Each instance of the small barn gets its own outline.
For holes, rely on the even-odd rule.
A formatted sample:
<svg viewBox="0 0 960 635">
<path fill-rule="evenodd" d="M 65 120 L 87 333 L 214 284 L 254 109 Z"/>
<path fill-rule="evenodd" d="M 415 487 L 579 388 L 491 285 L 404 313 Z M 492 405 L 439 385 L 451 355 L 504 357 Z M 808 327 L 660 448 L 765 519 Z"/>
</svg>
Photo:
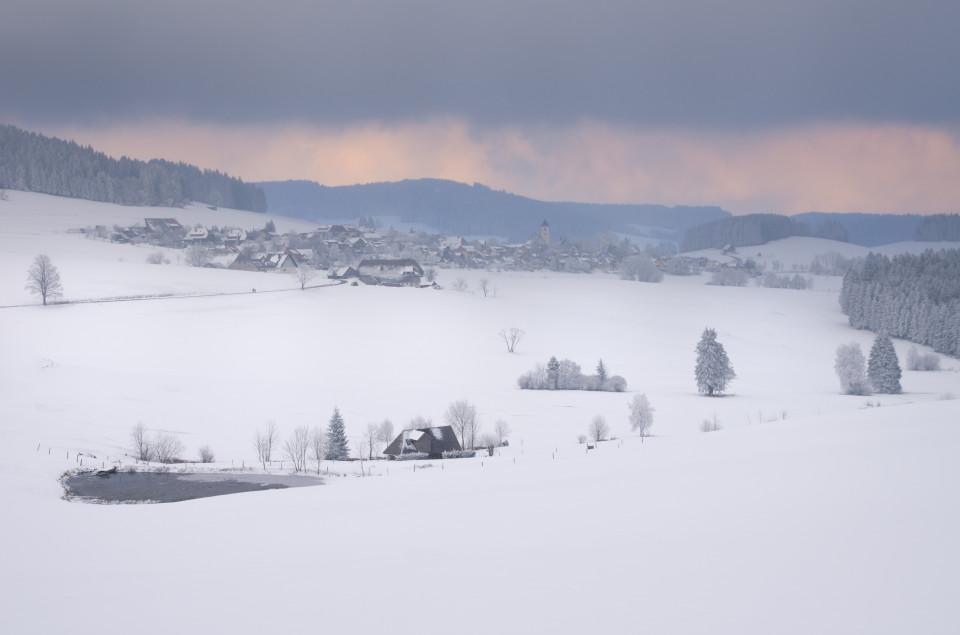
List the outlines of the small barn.
<svg viewBox="0 0 960 635">
<path fill-rule="evenodd" d="M 382 453 L 394 459 L 402 454 L 419 453 L 427 454 L 430 459 L 440 459 L 445 451 L 460 451 L 462 448 L 451 425 L 427 428 L 403 430 L 387 447 Z"/>
</svg>

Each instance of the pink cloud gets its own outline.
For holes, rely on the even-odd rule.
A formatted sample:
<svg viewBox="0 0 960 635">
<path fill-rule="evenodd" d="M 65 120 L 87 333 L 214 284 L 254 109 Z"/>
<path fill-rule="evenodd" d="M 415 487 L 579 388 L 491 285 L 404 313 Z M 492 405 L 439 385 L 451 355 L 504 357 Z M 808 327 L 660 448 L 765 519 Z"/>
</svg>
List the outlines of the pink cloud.
<svg viewBox="0 0 960 635">
<path fill-rule="evenodd" d="M 74 139 L 111 154 L 147 159 L 157 156 L 221 170 L 248 180 L 310 179 L 329 186 L 428 177 L 474 182 L 540 199 L 627 203 L 718 205 L 736 213 L 766 212 L 795 213 L 804 211 L 941 213 L 958 211 L 960 196 L 960 138 L 955 132 L 940 128 L 903 125 L 817 124 L 747 133 L 726 133 L 686 130 L 644 130 L 587 121 L 563 128 L 544 127 L 477 129 L 458 119 L 437 119 L 393 125 L 370 123 L 341 128 L 323 128 L 305 125 L 265 126 L 214 126 L 171 121 L 146 122 L 97 128 L 49 130 L 44 132 Z"/>
</svg>

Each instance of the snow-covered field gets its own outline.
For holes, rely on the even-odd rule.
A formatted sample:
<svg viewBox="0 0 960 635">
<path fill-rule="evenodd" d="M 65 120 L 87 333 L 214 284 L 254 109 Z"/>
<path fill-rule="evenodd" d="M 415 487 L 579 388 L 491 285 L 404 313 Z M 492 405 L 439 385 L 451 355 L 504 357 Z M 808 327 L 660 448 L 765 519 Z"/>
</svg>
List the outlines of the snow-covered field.
<svg viewBox="0 0 960 635">
<path fill-rule="evenodd" d="M 149 249 L 114 245 L 64 233 L 69 227 L 130 222 L 162 212 L 12 192 L 0 208 L 0 305 L 25 305 L 0 309 L 0 499 L 5 519 L 0 528 L 6 553 L 0 572 L 1 632 L 346 632 L 954 633 L 960 631 L 960 462 L 960 399 L 960 361 L 944 358 L 942 373 L 903 372 L 903 396 L 840 396 L 832 365 L 837 344 L 857 340 L 867 351 L 873 335 L 850 329 L 837 304 L 837 280 L 819 279 L 813 291 L 704 286 L 706 278 L 668 278 L 661 284 L 628 283 L 611 276 L 441 271 L 445 291 L 338 286 L 299 291 L 291 276 L 144 264 Z M 447 404 L 461 398 L 475 403 L 487 431 L 499 417 L 510 422 L 512 444 L 495 457 L 433 463 L 414 472 L 410 463 L 376 462 L 364 479 L 358 463 L 332 463 L 323 487 L 268 491 L 164 505 L 97 506 L 60 501 L 59 474 L 78 465 L 114 460 L 128 452 L 132 425 L 179 434 L 192 458 L 200 445 L 211 444 L 222 468 L 255 462 L 252 435 L 270 419 L 285 433 L 302 424 L 324 426 L 336 405 L 356 438 L 368 423 L 390 418 L 398 429 L 419 414 L 441 425 Z M 598 360 L 628 381 L 628 394 L 518 391 L 515 378 L 552 356 L 571 359 L 591 373 Z M 163 293 L 192 294 L 276 289 L 280 292 L 41 307 L 23 288 L 28 265 L 37 253 L 50 254 L 70 299 Z M 716 328 L 738 374 L 728 397 L 698 397 L 693 377 L 694 348 L 705 325 Z M 175 213 L 180 222 L 262 227 L 265 216 L 199 207 Z M 627 403 L 638 390 L 657 408 L 652 437 L 642 443 L 627 426 Z M 793 240 L 756 249 L 802 259 L 847 246 Z M 589 453 L 575 440 L 600 413 L 618 438 Z M 453 292 L 449 283 L 461 275 L 472 285 L 487 277 L 496 293 Z M 514 354 L 507 353 L 498 331 L 515 326 L 527 332 Z M 703 435 L 699 422 L 715 414 L 725 429 Z M 280 230 L 310 225 L 274 218 Z M 902 362 L 910 343 L 895 342 Z"/>
</svg>

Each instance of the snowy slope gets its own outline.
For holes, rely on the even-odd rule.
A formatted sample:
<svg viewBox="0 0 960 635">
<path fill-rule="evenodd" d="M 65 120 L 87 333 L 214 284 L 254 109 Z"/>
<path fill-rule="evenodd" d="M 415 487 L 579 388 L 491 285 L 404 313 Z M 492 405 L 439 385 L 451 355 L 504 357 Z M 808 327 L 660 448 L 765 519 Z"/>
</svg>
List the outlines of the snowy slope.
<svg viewBox="0 0 960 635">
<path fill-rule="evenodd" d="M 607 277 L 441 271 L 445 291 L 340 286 L 298 291 L 289 276 L 145 265 L 128 248 L 57 233 L 67 226 L 101 223 L 102 206 L 11 192 L 18 200 L 1 202 L 2 304 L 35 304 L 0 309 L 0 502 L 15 512 L 0 527 L 3 544 L 14 546 L 0 571 L 0 632 L 231 631 L 487 632 L 948 633 L 960 630 L 960 609 L 953 600 L 960 585 L 960 465 L 955 461 L 960 415 L 960 377 L 956 360 L 945 359 L 943 373 L 904 372 L 902 396 L 840 396 L 832 367 L 837 344 L 853 340 L 868 348 L 873 336 L 850 329 L 828 284 L 809 291 L 704 286 L 706 278 L 673 278 L 655 286 Z M 463 397 L 476 404 L 486 430 L 500 417 L 512 426 L 511 445 L 494 458 L 439 462 L 414 472 L 411 464 L 378 462 L 362 480 L 359 463 L 334 463 L 323 487 L 255 493 L 156 506 L 94 506 L 61 501 L 57 476 L 79 463 L 113 460 L 127 452 L 134 423 L 179 434 L 191 455 L 208 442 L 223 467 L 254 463 L 253 433 L 271 418 L 285 434 L 299 424 L 323 425 L 338 405 L 355 441 L 367 423 L 390 418 L 398 429 L 417 414 L 442 424 L 446 405 Z M 571 358 L 591 373 L 599 358 L 656 407 L 653 437 L 641 443 L 627 427 L 628 394 L 518 391 L 515 378 L 552 356 Z M 67 296 L 287 288 L 271 293 L 40 307 L 22 289 L 28 261 L 43 249 L 61 269 Z M 700 398 L 693 382 L 694 347 L 705 325 L 715 327 L 738 373 L 727 398 Z M 575 441 L 596 414 L 604 415 L 618 438 L 589 453 Z M 459 275 L 476 288 L 479 277 L 489 277 L 495 296 L 448 290 Z M 497 332 L 513 325 L 527 331 L 516 353 L 508 354 Z M 715 413 L 725 430 L 702 435 L 698 424 Z M 910 344 L 895 342 L 902 361 Z"/>
</svg>

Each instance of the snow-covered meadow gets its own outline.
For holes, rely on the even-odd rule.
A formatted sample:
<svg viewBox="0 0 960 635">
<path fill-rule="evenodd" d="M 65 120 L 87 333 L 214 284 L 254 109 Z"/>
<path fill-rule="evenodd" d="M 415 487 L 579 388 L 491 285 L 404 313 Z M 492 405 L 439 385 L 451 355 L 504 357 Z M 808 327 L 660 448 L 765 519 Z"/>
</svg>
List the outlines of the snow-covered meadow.
<svg viewBox="0 0 960 635">
<path fill-rule="evenodd" d="M 614 276 L 440 271 L 444 291 L 338 286 L 300 290 L 292 276 L 197 269 L 144 263 L 150 248 L 108 244 L 65 232 L 69 227 L 131 222 L 158 211 L 11 192 L 0 210 L 0 317 L 0 498 L 6 519 L 0 529 L 8 555 L 0 572 L 0 629 L 4 632 L 227 631 L 491 632 L 948 633 L 960 630 L 960 462 L 960 399 L 960 361 L 944 358 L 941 373 L 904 372 L 902 396 L 842 396 L 832 367 L 837 344 L 856 340 L 868 351 L 873 334 L 851 330 L 837 303 L 838 279 L 818 279 L 813 291 L 705 286 L 706 277 L 666 278 L 661 285 L 622 281 Z M 419 414 L 441 425 L 446 406 L 459 398 L 475 404 L 487 431 L 498 418 L 509 421 L 511 445 L 495 457 L 431 463 L 429 469 L 393 462 L 368 465 L 332 463 L 323 487 L 268 491 L 164 505 L 96 506 L 60 500 L 59 474 L 78 465 L 77 452 L 105 461 L 128 453 L 135 423 L 181 436 L 191 459 L 204 443 L 215 449 L 220 468 L 255 463 L 254 432 L 272 419 L 284 434 L 299 425 L 325 425 L 335 405 L 345 415 L 348 434 L 359 437 L 366 424 L 389 418 L 398 430 Z M 628 393 L 520 392 L 515 379 L 552 355 L 573 360 L 592 373 L 598 360 L 628 381 Z M 715 327 L 738 374 L 725 398 L 700 397 L 693 379 L 694 347 L 705 326 Z M 24 289 L 26 269 L 37 253 L 47 253 L 60 271 L 68 300 L 171 293 L 177 298 L 42 307 Z M 170 212 L 183 222 L 262 227 L 264 215 L 198 207 Z M 812 239 L 792 239 L 757 249 L 790 264 L 848 246 Z M 627 426 L 627 403 L 638 390 L 657 408 L 651 437 L 642 443 Z M 576 439 L 599 413 L 618 437 L 589 452 Z M 526 332 L 515 353 L 508 354 L 498 332 L 513 326 Z M 699 423 L 715 414 L 724 430 L 703 435 Z M 304 222 L 273 218 L 279 229 L 310 229 Z M 475 293 L 480 277 L 490 280 L 491 294 Z M 467 293 L 451 290 L 458 276 L 470 283 Z M 902 364 L 910 344 L 895 342 Z"/>
</svg>

